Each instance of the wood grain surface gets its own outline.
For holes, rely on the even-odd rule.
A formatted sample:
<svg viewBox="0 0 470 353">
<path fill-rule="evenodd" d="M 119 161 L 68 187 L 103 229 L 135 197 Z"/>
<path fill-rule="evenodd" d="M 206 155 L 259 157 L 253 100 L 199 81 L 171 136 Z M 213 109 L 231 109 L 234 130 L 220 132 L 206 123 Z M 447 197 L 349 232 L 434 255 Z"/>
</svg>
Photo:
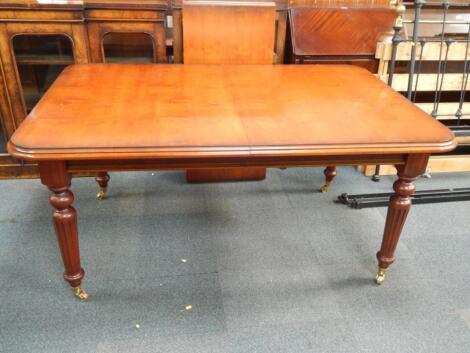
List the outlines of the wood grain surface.
<svg viewBox="0 0 470 353">
<path fill-rule="evenodd" d="M 303 56 L 310 55 L 374 55 L 377 43 L 383 34 L 392 31 L 392 26 L 397 15 L 393 9 L 385 8 L 302 8 L 293 8 L 289 10 L 292 43 L 294 54 Z"/>
<path fill-rule="evenodd" d="M 11 154 L 21 159 L 50 160 L 175 157 L 220 156 L 265 156 L 296 155 L 311 156 L 357 154 L 430 153 L 449 151 L 455 147 L 454 137 L 450 130 L 423 112 L 364 69 L 349 66 L 295 65 L 154 65 L 85 64 L 68 66 L 12 137 L 8 147 Z"/>
<path fill-rule="evenodd" d="M 273 2 L 251 2 L 243 3 L 223 1 L 194 1 L 183 3 L 183 52 L 185 64 L 272 64 L 274 57 L 275 31 L 275 23 L 276 19 L 275 6 Z"/>
</svg>

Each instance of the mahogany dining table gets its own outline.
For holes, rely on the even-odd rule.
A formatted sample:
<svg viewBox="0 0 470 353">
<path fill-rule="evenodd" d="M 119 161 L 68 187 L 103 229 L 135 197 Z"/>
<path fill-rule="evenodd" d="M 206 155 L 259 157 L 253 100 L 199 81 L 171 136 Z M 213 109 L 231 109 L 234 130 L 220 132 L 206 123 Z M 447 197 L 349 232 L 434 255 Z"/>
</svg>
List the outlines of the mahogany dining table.
<svg viewBox="0 0 470 353">
<path fill-rule="evenodd" d="M 390 199 L 381 246 L 377 256 L 379 266 L 375 281 L 380 284 L 384 280 L 385 270 L 394 262 L 394 253 L 411 204 L 410 196 L 415 192 L 413 181 L 426 170 L 430 154 L 450 151 L 457 146 L 452 132 L 365 70 L 357 67 L 341 65 L 222 65 L 83 64 L 67 67 L 15 132 L 8 144 L 8 152 L 17 159 L 38 163 L 41 182 L 51 190 L 49 201 L 53 208 L 53 221 L 65 269 L 64 277 L 81 300 L 89 297 L 81 287 L 84 272 L 80 260 L 76 210 L 72 207 L 74 196 L 71 190 L 72 175 L 79 173 L 104 173 L 108 171 L 192 169 L 201 168 L 253 167 L 311 167 L 335 165 L 382 164 L 396 165 L 398 178 L 393 185 L 394 192 Z"/>
</svg>

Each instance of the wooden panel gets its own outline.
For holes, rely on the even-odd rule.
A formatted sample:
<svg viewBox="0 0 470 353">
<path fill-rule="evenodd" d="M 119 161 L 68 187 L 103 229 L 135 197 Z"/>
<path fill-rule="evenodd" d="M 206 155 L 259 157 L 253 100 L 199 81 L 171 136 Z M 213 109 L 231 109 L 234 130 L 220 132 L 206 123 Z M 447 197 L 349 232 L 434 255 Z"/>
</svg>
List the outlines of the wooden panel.
<svg viewBox="0 0 470 353">
<path fill-rule="evenodd" d="M 446 57 L 446 44 L 441 45 L 439 42 L 433 43 L 434 42 L 429 42 L 424 45 L 423 49 L 421 49 L 421 44 L 417 42 L 416 49 L 416 59 L 423 61 L 439 61 L 440 57 L 443 61 Z M 464 42 L 455 42 L 451 44 L 447 53 L 447 61 L 464 61 L 466 56 L 466 50 L 469 55 L 468 56 L 470 59 L 470 48 L 467 49 L 467 44 Z M 397 46 L 396 61 L 409 61 L 411 58 L 411 51 L 413 46 L 413 42 L 407 42 L 401 43 Z M 393 44 L 381 42 L 377 44 L 376 58 L 391 61 L 392 45 Z"/>
<path fill-rule="evenodd" d="M 375 55 L 377 42 L 382 35 L 391 31 L 397 13 L 392 9 L 380 8 L 293 8 L 289 10 L 293 51 L 295 56 L 320 55 Z"/>
<path fill-rule="evenodd" d="M 173 45 L 174 63 L 179 64 L 183 63 L 183 44 L 182 21 L 182 9 L 173 9 L 172 13 L 173 21 Z"/>
<path fill-rule="evenodd" d="M 455 115 L 459 107 L 459 102 L 441 102 L 438 106 L 437 115 L 446 115 L 441 118 L 446 119 L 458 119 Z M 424 111 L 430 115 L 434 108 L 434 103 L 416 103 L 416 105 Z M 470 108 L 468 108 L 468 103 L 463 103 L 462 116 L 470 116 Z"/>
<path fill-rule="evenodd" d="M 163 10 L 159 11 L 143 10 L 116 10 L 108 9 L 104 10 L 98 9 L 90 9 L 85 11 L 85 15 L 88 20 L 95 19 L 93 20 L 124 21 L 136 22 L 143 21 L 164 21 L 164 14 Z"/>
<path fill-rule="evenodd" d="M 417 73 L 413 77 L 413 91 L 434 91 L 442 89 L 442 91 L 460 91 L 464 79 L 465 79 L 461 73 L 446 73 L 443 78 L 440 75 L 439 81 L 437 81 L 437 74 L 431 73 L 429 74 L 420 74 L 419 77 L 417 87 L 416 84 Z M 393 75 L 392 87 L 399 92 L 407 92 L 409 75 L 404 73 L 403 74 L 399 73 Z M 383 75 L 379 77 L 383 82 L 388 82 L 388 75 Z M 468 81 L 465 90 L 467 90 L 470 86 L 470 81 Z M 441 78 L 442 80 L 442 88 L 441 85 Z"/>
<path fill-rule="evenodd" d="M 183 41 L 184 63 L 189 64 L 273 64 L 275 28 L 275 10 L 274 3 L 250 3 L 250 5 L 241 6 L 236 2 L 217 2 L 213 1 L 207 2 L 185 2 L 183 6 Z"/>
<path fill-rule="evenodd" d="M 125 34 L 134 33 L 143 33 L 151 37 L 154 51 L 153 62 L 160 63 L 167 63 L 166 52 L 164 22 L 162 21 L 155 22 L 139 21 L 135 22 L 129 21 L 118 21 L 90 21 L 88 24 L 88 32 L 90 56 L 92 62 L 100 63 L 105 61 L 103 47 L 103 38 L 110 33 L 121 33 Z"/>
<path fill-rule="evenodd" d="M 168 2 L 165 0 L 108 0 L 84 0 L 85 6 L 88 9 L 94 8 L 105 9 L 127 9 L 150 10 L 166 10 L 168 7 Z"/>
<path fill-rule="evenodd" d="M 276 34 L 275 57 L 275 64 L 281 64 L 284 62 L 285 52 L 285 47 L 287 28 L 287 11 L 277 11 L 276 16 Z"/>
<path fill-rule="evenodd" d="M 0 8 L 0 22 L 45 22 L 56 21 L 79 22 L 83 22 L 83 15 L 82 11 L 62 11 L 65 9 L 59 10 L 36 10 L 32 11 L 19 9 L 20 10 L 14 10 L 4 9 Z"/>
<path fill-rule="evenodd" d="M 61 10 L 65 9 L 69 10 L 74 9 L 83 9 L 83 0 L 59 0 L 61 1 L 53 0 L 3 0 L 0 4 L 0 8 L 21 9 L 61 9 Z"/>
<path fill-rule="evenodd" d="M 272 1 L 275 3 L 276 10 L 286 10 L 288 7 L 287 0 L 276 0 Z M 172 9 L 182 9 L 183 5 L 183 0 L 172 0 L 171 5 Z M 261 0 L 234 0 L 234 2 L 238 2 L 239 6 L 240 5 L 252 3 L 256 3 L 260 1 Z M 199 1 L 203 2 L 207 2 L 207 0 L 189 0 L 193 2 Z M 222 3 L 227 2 L 224 0 L 215 0 L 215 2 Z"/>
<path fill-rule="evenodd" d="M 390 6 L 390 0 L 289 0 L 288 4 L 290 8 L 301 7 L 310 7 L 316 8 L 320 7 L 327 8 L 338 8 L 342 7 L 355 8 L 372 8 L 374 7 L 385 8 Z"/>
<path fill-rule="evenodd" d="M 432 156 L 429 161 L 428 168 L 431 173 L 450 172 L 470 172 L 470 155 L 452 155 L 450 156 Z M 397 175 L 396 168 L 391 165 L 382 165 L 380 169 L 380 175 Z M 362 168 L 365 176 L 370 176 L 374 175 L 375 169 L 375 165 L 368 165 Z"/>
<path fill-rule="evenodd" d="M 212 169 L 192 169 L 188 170 L 186 175 L 187 181 L 192 183 L 203 182 L 235 181 L 240 181 L 249 180 L 253 181 L 262 180 L 266 178 L 266 168 L 257 168 L 251 167 L 249 168 L 234 168 Z"/>
</svg>

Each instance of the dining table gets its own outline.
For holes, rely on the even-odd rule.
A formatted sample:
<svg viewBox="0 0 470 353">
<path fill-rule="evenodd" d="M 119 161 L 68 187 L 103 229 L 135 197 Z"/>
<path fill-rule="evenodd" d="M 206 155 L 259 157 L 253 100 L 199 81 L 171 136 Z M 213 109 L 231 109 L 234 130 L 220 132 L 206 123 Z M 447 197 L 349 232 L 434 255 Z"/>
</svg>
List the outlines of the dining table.
<svg viewBox="0 0 470 353">
<path fill-rule="evenodd" d="M 415 191 L 414 180 L 425 172 L 431 154 L 449 152 L 456 147 L 454 135 L 450 130 L 364 69 L 345 65 L 188 65 L 144 64 L 75 64 L 65 69 L 15 132 L 8 143 L 8 151 L 13 157 L 24 161 L 37 163 L 41 182 L 51 191 L 49 201 L 53 210 L 52 216 L 65 271 L 63 275 L 77 297 L 84 300 L 89 296 L 81 286 L 85 273 L 80 261 L 77 210 L 73 207 L 74 197 L 71 187 L 72 176 L 85 173 L 97 174 L 104 193 L 109 179 L 106 172 L 244 167 L 286 168 L 293 167 L 348 166 L 371 164 L 394 165 L 398 171 L 390 199 L 380 248 L 376 255 L 378 262 L 376 282 L 382 283 L 386 271 L 394 261 L 394 253 L 411 205 L 410 197 Z M 365 217 L 359 211 L 356 217 Z M 317 230 L 311 229 L 313 238 Z"/>
</svg>

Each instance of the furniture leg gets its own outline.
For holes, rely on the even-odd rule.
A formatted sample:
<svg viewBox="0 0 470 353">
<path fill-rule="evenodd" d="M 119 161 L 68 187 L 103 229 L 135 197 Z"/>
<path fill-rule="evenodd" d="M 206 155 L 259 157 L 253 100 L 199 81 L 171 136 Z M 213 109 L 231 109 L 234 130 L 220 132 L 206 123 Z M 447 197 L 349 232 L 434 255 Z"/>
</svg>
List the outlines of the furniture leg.
<svg viewBox="0 0 470 353">
<path fill-rule="evenodd" d="M 336 170 L 336 166 L 329 166 L 324 170 L 325 180 L 325 184 L 321 187 L 320 191 L 323 193 L 329 192 L 328 191 L 329 187 L 331 184 L 334 178 L 337 174 Z"/>
<path fill-rule="evenodd" d="M 411 201 L 410 197 L 415 191 L 415 187 L 412 182 L 421 174 L 425 171 L 427 164 L 428 156 L 418 155 L 410 155 L 405 165 L 400 165 L 396 166 L 397 170 L 398 180 L 392 185 L 395 192 L 390 198 L 388 210 L 382 242 L 380 250 L 377 254 L 379 267 L 376 277 L 377 284 L 381 284 L 385 276 L 385 272 L 394 261 L 394 253 L 409 211 L 411 206 Z"/>
<path fill-rule="evenodd" d="M 39 169 L 41 180 L 52 192 L 48 202 L 54 207 L 53 218 L 54 224 L 63 262 L 65 267 L 64 278 L 72 287 L 75 295 L 82 300 L 86 300 L 89 296 L 81 287 L 81 282 L 85 273 L 80 263 L 77 221 L 77 211 L 71 206 L 74 200 L 74 194 L 69 190 L 71 183 L 71 176 L 67 171 L 65 162 L 39 162 Z"/>
<path fill-rule="evenodd" d="M 100 191 L 98 192 L 96 196 L 98 200 L 103 200 L 105 197 L 107 191 L 108 183 L 110 179 L 109 173 L 105 172 L 99 172 L 95 178 L 96 182 L 98 183 L 100 187 Z"/>
</svg>

